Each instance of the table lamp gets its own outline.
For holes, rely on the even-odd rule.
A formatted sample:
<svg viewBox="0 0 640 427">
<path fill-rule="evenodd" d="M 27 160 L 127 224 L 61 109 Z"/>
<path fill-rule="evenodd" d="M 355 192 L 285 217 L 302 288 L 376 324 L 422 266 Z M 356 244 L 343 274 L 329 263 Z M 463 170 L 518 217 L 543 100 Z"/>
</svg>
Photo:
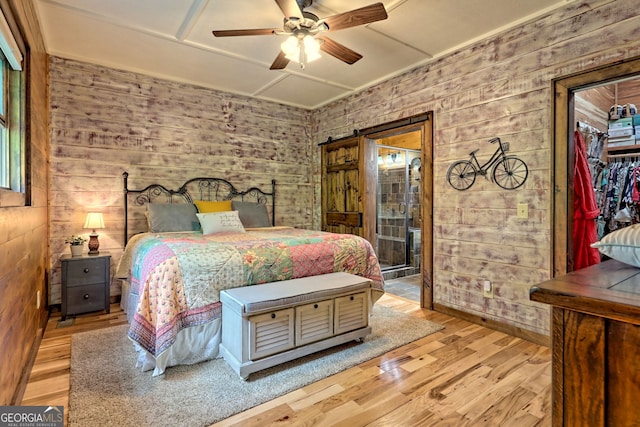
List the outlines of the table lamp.
<svg viewBox="0 0 640 427">
<path fill-rule="evenodd" d="M 96 233 L 96 229 L 101 229 L 105 228 L 102 213 L 88 213 L 85 221 L 84 228 L 88 229 L 92 229 L 92 233 L 90 235 L 90 239 L 88 243 L 89 252 L 87 253 L 90 255 L 95 255 L 99 254 L 98 248 L 99 248 L 98 234 Z"/>
</svg>

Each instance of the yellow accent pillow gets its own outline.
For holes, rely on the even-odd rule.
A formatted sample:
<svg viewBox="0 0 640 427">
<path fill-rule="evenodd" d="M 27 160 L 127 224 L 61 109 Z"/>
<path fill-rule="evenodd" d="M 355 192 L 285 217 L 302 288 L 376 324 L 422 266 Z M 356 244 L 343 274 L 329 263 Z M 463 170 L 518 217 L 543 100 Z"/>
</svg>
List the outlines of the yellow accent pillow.
<svg viewBox="0 0 640 427">
<path fill-rule="evenodd" d="M 211 201 L 195 200 L 195 204 L 197 207 L 199 213 L 206 213 L 223 212 L 232 211 L 232 200 L 224 201 Z"/>
</svg>

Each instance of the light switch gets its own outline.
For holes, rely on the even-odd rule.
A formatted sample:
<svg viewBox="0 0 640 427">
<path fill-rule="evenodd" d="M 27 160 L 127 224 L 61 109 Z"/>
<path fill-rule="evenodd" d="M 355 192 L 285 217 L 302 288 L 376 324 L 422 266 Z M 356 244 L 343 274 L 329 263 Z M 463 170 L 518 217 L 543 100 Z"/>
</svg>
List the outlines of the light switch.
<svg viewBox="0 0 640 427">
<path fill-rule="evenodd" d="M 517 216 L 518 218 L 527 219 L 529 218 L 528 205 L 527 203 L 518 203 L 517 206 Z"/>
</svg>

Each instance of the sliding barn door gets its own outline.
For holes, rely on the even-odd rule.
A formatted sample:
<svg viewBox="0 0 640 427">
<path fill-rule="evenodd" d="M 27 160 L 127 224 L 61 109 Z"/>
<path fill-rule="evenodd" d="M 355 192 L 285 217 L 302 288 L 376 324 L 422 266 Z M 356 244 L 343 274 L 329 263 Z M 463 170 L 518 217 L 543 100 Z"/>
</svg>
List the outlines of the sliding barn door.
<svg viewBox="0 0 640 427">
<path fill-rule="evenodd" d="M 375 153 L 371 154 L 365 144 L 364 138 L 355 136 L 338 140 L 322 145 L 322 230 L 337 233 L 347 233 L 361 236 L 373 243 L 371 239 L 375 239 L 375 176 L 372 183 L 366 172 L 371 170 L 371 161 L 375 161 Z"/>
</svg>

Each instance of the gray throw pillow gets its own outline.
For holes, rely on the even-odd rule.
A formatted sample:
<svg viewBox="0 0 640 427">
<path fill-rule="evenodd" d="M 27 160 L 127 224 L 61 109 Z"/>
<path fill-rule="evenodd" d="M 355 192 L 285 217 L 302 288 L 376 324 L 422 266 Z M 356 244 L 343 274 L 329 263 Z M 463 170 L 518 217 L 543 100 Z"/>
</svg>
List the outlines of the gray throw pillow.
<svg viewBox="0 0 640 427">
<path fill-rule="evenodd" d="M 147 203 L 147 216 L 150 232 L 163 232 L 186 231 L 196 231 L 200 230 L 200 224 L 196 215 L 197 210 L 195 205 L 182 203 L 178 204 L 158 203 Z"/>
<path fill-rule="evenodd" d="M 244 227 L 247 228 L 270 227 L 272 225 L 269 216 L 267 209 L 266 204 L 262 203 L 235 201 L 232 202 L 232 209 L 238 211 L 239 217 Z"/>
</svg>

